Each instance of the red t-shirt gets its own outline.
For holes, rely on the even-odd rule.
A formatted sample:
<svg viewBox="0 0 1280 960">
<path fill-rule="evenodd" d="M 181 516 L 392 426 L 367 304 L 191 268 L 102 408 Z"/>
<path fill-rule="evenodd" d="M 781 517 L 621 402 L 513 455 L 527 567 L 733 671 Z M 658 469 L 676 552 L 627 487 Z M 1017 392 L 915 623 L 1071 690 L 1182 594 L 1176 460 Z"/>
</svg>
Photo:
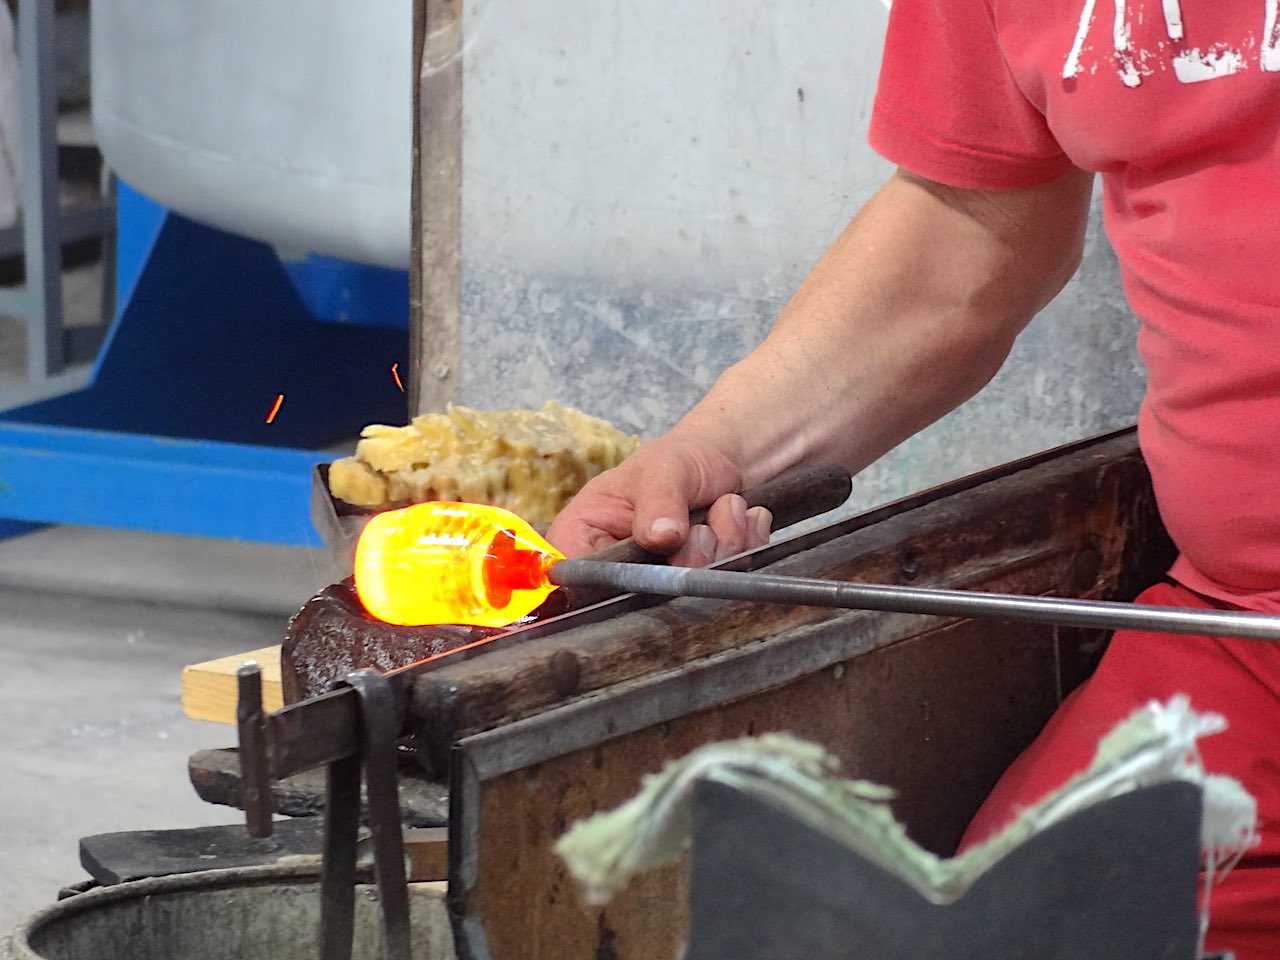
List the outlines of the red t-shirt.
<svg viewBox="0 0 1280 960">
<path fill-rule="evenodd" d="M 873 147 L 906 170 L 955 187 L 994 189 L 1026 187 L 1050 180 L 1073 166 L 1102 174 L 1106 230 L 1120 260 L 1127 297 L 1141 321 L 1138 347 L 1148 369 L 1148 391 L 1139 416 L 1139 433 L 1164 521 L 1182 553 L 1171 573 L 1188 588 L 1256 610 L 1280 613 L 1280 25 L 1274 0 L 894 0 L 870 136 Z"/>
</svg>

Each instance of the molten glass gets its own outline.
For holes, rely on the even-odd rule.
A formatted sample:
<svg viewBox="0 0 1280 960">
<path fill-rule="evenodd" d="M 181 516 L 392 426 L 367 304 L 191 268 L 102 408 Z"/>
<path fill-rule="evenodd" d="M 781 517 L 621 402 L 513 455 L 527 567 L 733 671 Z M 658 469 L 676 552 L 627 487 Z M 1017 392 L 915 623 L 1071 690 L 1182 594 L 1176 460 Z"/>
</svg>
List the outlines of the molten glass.
<svg viewBox="0 0 1280 960">
<path fill-rule="evenodd" d="M 485 505 L 432 501 L 374 515 L 362 532 L 355 551 L 355 588 L 366 610 L 379 619 L 399 625 L 460 624 L 494 627 L 507 626 L 535 610 L 556 587 L 546 577 L 547 568 L 564 557 L 527 523 L 507 510 Z"/>
</svg>

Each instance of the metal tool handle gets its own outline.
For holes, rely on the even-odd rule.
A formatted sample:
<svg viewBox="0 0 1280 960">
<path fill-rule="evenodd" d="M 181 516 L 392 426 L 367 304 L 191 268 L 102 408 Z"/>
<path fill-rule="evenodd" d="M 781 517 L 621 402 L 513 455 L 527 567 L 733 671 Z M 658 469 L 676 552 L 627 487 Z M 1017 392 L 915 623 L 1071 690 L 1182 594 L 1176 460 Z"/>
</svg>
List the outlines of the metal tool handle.
<svg viewBox="0 0 1280 960">
<path fill-rule="evenodd" d="M 681 597 L 688 596 L 946 616 L 973 617 L 1105 629 L 1131 629 L 1183 634 L 1280 641 L 1280 616 L 1232 611 L 1210 611 L 1115 602 L 860 583 L 717 570 L 680 568 L 659 564 L 615 564 L 588 559 L 559 561 L 549 569 L 550 580 L 570 588 L 580 585 L 610 590 Z"/>
</svg>

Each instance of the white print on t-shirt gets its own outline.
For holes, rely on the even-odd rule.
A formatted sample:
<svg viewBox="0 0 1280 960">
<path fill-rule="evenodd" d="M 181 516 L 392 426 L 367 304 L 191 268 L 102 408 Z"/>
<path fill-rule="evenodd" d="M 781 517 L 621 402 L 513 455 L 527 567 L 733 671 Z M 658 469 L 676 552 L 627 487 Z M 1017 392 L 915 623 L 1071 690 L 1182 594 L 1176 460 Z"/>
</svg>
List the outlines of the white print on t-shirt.
<svg viewBox="0 0 1280 960">
<path fill-rule="evenodd" d="M 1165 68 L 1165 57 L 1180 82 L 1193 83 L 1228 76 L 1247 68 L 1245 50 L 1258 49 L 1257 61 L 1262 70 L 1280 72 L 1280 19 L 1277 15 L 1280 0 L 1262 0 L 1263 38 L 1259 45 L 1251 35 L 1240 48 L 1227 43 L 1215 43 L 1205 47 L 1184 48 L 1181 43 L 1185 33 L 1180 0 L 1160 0 L 1169 44 L 1161 43 L 1159 51 L 1135 50 L 1131 38 L 1131 16 L 1128 0 L 1112 0 L 1114 7 L 1112 26 L 1112 50 L 1121 81 L 1128 87 L 1139 87 L 1143 75 L 1148 75 L 1158 68 Z M 1095 17 L 1096 0 L 1085 0 L 1073 45 L 1067 56 L 1062 73 L 1064 80 L 1072 80 L 1084 71 L 1080 60 Z"/>
</svg>

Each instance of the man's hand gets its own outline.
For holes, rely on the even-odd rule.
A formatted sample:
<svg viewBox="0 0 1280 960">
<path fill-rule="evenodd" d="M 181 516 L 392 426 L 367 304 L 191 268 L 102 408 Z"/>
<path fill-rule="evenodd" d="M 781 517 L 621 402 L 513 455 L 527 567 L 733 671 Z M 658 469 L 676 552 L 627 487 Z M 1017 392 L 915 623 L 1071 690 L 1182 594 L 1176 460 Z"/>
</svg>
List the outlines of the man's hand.
<svg viewBox="0 0 1280 960">
<path fill-rule="evenodd" d="M 649 551 L 669 555 L 672 565 L 701 566 L 768 542 L 772 517 L 765 508 L 749 508 L 736 492 L 743 487 L 742 473 L 730 459 L 709 446 L 685 443 L 669 435 L 642 446 L 617 468 L 600 475 L 588 483 L 552 524 L 547 539 L 572 558 L 597 551 L 631 535 Z M 689 527 L 689 509 L 711 503 L 706 523 Z"/>
</svg>

